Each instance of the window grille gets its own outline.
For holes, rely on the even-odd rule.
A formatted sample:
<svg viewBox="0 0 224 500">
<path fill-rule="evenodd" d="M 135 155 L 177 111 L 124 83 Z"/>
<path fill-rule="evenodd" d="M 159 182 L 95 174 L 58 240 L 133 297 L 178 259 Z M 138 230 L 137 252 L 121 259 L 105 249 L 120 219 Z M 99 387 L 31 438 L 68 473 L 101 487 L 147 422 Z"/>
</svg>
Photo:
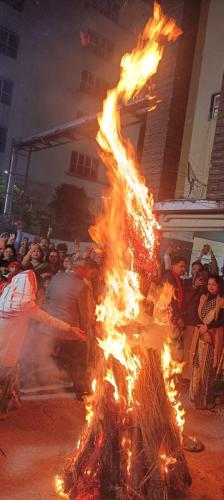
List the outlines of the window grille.
<svg viewBox="0 0 224 500">
<path fill-rule="evenodd" d="M 5 127 L 0 126 L 0 152 L 3 153 L 5 152 L 5 148 L 7 139 L 7 133 L 8 129 Z"/>
<path fill-rule="evenodd" d="M 0 76 L 0 102 L 2 103 L 10 106 L 12 101 L 13 87 L 13 82 L 7 79 L 1 78 Z"/>
<path fill-rule="evenodd" d="M 211 97 L 210 112 L 210 119 L 217 118 L 220 101 L 220 92 L 216 93 L 213 93 Z"/>
<path fill-rule="evenodd" d="M 106 90 L 110 87 L 109 83 L 104 80 L 104 79 L 97 77 L 92 73 L 88 71 L 84 70 L 83 69 L 81 77 L 80 90 L 87 93 L 92 94 L 99 97 L 104 97 L 106 94 Z"/>
<path fill-rule="evenodd" d="M 16 33 L 11 31 L 4 27 L 0 26 L 0 53 L 4 54 L 15 59 L 17 58 L 18 49 L 19 41 L 19 37 Z"/>
<path fill-rule="evenodd" d="M 72 151 L 70 163 L 69 174 L 72 175 L 84 178 L 91 180 L 97 180 L 98 175 L 98 171 L 99 161 L 96 159 L 90 156 L 76 151 Z"/>
</svg>

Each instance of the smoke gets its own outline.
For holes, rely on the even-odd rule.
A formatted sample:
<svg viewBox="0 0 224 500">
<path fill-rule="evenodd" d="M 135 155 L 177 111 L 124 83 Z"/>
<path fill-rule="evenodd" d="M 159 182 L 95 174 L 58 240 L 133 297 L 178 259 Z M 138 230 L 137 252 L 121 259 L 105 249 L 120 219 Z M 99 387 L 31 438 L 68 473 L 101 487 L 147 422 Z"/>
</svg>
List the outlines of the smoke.
<svg viewBox="0 0 224 500">
<path fill-rule="evenodd" d="M 33 320 L 30 324 L 23 346 L 20 359 L 21 384 L 24 388 L 55 385 L 56 384 L 60 384 L 63 391 L 63 385 L 69 382 L 69 378 L 65 368 L 64 370 L 60 365 L 59 358 L 59 344 L 58 344 L 55 336 L 44 333 L 41 329 L 41 325 Z"/>
</svg>

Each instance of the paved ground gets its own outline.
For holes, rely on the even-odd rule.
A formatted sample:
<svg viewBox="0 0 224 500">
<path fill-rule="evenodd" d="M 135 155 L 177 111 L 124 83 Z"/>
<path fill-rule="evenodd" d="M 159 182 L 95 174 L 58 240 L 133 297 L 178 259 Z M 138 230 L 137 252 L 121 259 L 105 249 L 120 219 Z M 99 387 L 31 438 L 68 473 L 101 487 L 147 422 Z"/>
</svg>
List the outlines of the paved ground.
<svg viewBox="0 0 224 500">
<path fill-rule="evenodd" d="M 54 488 L 54 476 L 62 467 L 65 455 L 71 451 L 79 435 L 84 418 L 84 405 L 71 399 L 56 399 L 58 400 L 32 401 L 25 401 L 21 409 L 11 414 L 7 421 L 0 421 L 0 498 L 4 500 L 49 500 L 57 497 Z M 186 453 L 193 479 L 193 484 L 187 500 L 224 500 L 224 409 L 217 409 L 213 412 L 188 410 L 186 426 L 187 432 L 198 436 L 205 443 L 205 451 L 201 453 Z"/>
</svg>

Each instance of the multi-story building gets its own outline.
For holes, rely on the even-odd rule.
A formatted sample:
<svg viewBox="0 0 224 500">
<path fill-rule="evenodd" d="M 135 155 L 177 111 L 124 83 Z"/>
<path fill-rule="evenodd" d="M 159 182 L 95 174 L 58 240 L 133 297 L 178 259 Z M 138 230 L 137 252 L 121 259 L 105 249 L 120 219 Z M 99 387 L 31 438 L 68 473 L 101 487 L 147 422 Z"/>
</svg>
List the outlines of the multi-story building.
<svg viewBox="0 0 224 500">
<path fill-rule="evenodd" d="M 119 64 L 122 54 L 134 46 L 137 34 L 141 30 L 152 10 L 153 1 L 148 0 L 36 0 L 0 0 L 0 166 L 2 175 L 8 171 L 9 159 L 12 140 L 18 141 L 39 132 L 100 110 L 106 89 L 115 84 L 119 74 Z M 142 152 L 142 170 L 148 184 L 153 190 L 156 200 L 179 198 L 202 198 L 206 196 L 212 148 L 214 137 L 224 63 L 223 27 L 224 23 L 224 0 L 160 0 L 164 12 L 174 17 L 183 30 L 183 34 L 176 43 L 167 46 L 154 81 L 155 87 L 153 91 L 161 101 L 156 110 L 145 115 L 145 125 L 127 130 L 136 144 L 140 144 Z M 87 136 L 72 144 L 35 153 L 30 166 L 28 187 L 37 193 L 41 204 L 48 199 L 54 187 L 61 183 L 71 183 L 85 188 L 87 195 L 97 206 L 107 182 L 104 171 L 96 152 L 96 142 Z M 15 177 L 16 183 L 24 181 L 24 164 L 19 160 Z"/>
<path fill-rule="evenodd" d="M 122 0 L 33 0 L 0 0 L 0 73 L 1 78 L 0 129 L 0 165 L 3 175 L 8 169 L 11 144 L 13 139 L 17 141 L 47 129 L 101 110 L 103 98 L 107 89 L 116 83 L 119 73 L 119 64 L 122 54 L 134 46 L 137 34 L 143 26 L 153 8 L 149 3 L 141 0 L 126 2 Z M 69 145 L 35 154 L 30 165 L 28 185 L 29 189 L 38 193 L 39 202 L 47 200 L 54 186 L 63 183 L 73 183 L 79 187 L 84 187 L 89 198 L 98 201 L 107 182 L 104 171 L 96 152 L 96 142 L 85 136 L 82 140 Z M 17 163 L 16 182 L 22 183 L 24 178 L 24 165 L 21 159 Z"/>
</svg>

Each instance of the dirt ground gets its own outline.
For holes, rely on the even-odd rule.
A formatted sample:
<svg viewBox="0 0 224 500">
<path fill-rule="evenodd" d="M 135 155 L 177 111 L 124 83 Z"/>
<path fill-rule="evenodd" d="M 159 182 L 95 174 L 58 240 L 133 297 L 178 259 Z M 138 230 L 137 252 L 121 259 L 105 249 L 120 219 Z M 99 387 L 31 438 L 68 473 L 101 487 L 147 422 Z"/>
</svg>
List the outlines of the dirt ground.
<svg viewBox="0 0 224 500">
<path fill-rule="evenodd" d="M 38 401 L 24 401 L 21 409 L 10 414 L 9 419 L 0 422 L 0 498 L 4 500 L 49 500 L 57 497 L 54 487 L 54 476 L 60 471 L 64 461 L 64 457 L 71 452 L 75 443 L 78 438 L 84 418 L 84 405 L 74 400 L 65 398 L 61 399 Z M 186 418 L 186 432 L 201 439 L 206 447 L 202 453 L 186 453 L 193 480 L 191 489 L 186 500 L 224 500 L 224 407 L 210 411 L 196 411 L 188 408 Z"/>
</svg>

